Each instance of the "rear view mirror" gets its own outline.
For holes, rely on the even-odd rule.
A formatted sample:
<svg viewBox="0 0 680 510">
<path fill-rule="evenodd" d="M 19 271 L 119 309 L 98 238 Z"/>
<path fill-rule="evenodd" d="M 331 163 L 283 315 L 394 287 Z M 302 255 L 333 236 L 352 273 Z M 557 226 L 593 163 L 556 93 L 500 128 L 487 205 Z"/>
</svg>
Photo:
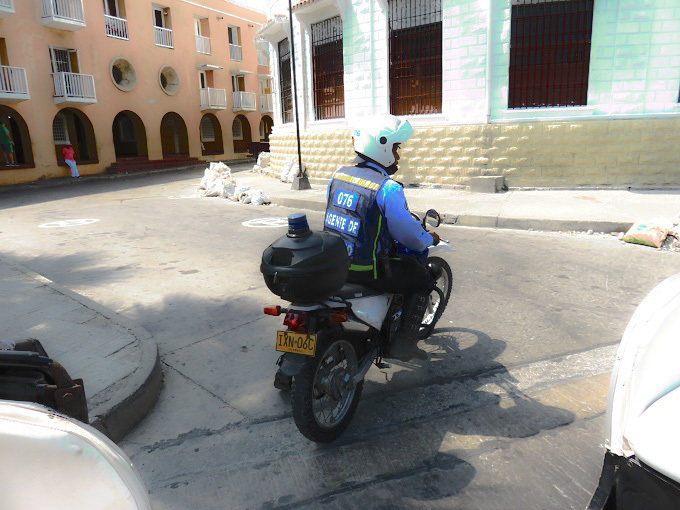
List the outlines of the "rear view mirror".
<svg viewBox="0 0 680 510">
<path fill-rule="evenodd" d="M 424 228 L 426 225 L 435 228 L 441 225 L 441 218 L 438 212 L 433 209 L 427 210 L 424 220 Z"/>
</svg>

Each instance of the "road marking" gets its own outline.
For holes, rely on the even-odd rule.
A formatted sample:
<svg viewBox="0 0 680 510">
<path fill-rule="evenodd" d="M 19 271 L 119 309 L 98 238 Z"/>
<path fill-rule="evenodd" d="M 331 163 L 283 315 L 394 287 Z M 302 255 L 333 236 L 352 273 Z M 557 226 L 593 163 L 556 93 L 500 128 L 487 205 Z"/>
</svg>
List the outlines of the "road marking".
<svg viewBox="0 0 680 510">
<path fill-rule="evenodd" d="M 63 228 L 81 226 L 95 223 L 101 220 L 98 219 L 74 219 L 70 220 L 65 220 L 50 222 L 39 225 L 39 228 Z"/>
<path fill-rule="evenodd" d="M 261 218 L 245 221 L 241 224 L 246 227 L 261 228 L 275 228 L 287 226 L 288 222 L 287 218 L 283 217 L 277 217 L 273 218 Z"/>
</svg>

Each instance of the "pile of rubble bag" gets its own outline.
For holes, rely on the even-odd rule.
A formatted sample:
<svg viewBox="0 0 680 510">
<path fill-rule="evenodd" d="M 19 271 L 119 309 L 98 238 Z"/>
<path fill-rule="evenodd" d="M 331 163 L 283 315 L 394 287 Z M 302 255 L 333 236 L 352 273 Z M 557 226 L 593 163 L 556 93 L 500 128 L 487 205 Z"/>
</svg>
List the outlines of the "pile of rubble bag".
<svg viewBox="0 0 680 510">
<path fill-rule="evenodd" d="M 246 185 L 239 185 L 233 176 L 230 168 L 222 162 L 211 162 L 204 175 L 198 187 L 203 197 L 219 197 L 246 204 L 263 205 L 271 204 L 269 198 L 260 190 L 252 189 Z"/>
<path fill-rule="evenodd" d="M 290 158 L 283 164 L 280 172 L 276 172 L 270 165 L 270 153 L 266 152 L 262 152 L 258 157 L 257 163 L 253 168 L 251 172 L 263 174 L 273 177 L 278 178 L 283 182 L 292 183 L 294 179 L 299 173 L 299 166 L 295 158 Z"/>
<path fill-rule="evenodd" d="M 680 252 L 680 212 L 674 220 L 660 219 L 655 219 L 648 221 L 641 221 L 635 222 L 629 230 L 625 234 L 621 234 L 620 238 L 625 242 L 653 247 L 662 250 Z"/>
</svg>

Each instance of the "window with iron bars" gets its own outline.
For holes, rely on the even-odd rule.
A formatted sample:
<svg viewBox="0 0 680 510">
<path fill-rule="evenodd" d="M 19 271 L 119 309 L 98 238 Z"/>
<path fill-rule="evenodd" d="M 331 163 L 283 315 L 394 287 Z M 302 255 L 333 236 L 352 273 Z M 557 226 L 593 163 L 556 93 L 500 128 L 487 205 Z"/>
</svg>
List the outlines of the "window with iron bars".
<svg viewBox="0 0 680 510">
<path fill-rule="evenodd" d="M 290 47 L 289 41 L 287 38 L 279 42 L 278 46 L 279 64 L 280 88 L 282 119 L 282 123 L 288 123 L 293 121 L 293 105 L 291 76 Z"/>
<path fill-rule="evenodd" d="M 441 0 L 389 0 L 388 7 L 389 31 L 389 57 L 390 107 L 392 115 L 434 114 L 442 112 L 442 15 Z"/>
<path fill-rule="evenodd" d="M 579 106 L 587 104 L 587 96 L 594 0 L 561 0 L 555 1 L 533 0 L 513 0 L 511 15 L 511 32 L 508 109 Z"/>
<path fill-rule="evenodd" d="M 343 51 L 343 30 L 341 17 L 337 16 L 311 25 L 315 116 L 317 120 L 340 118 L 344 117 L 344 74 Z"/>
</svg>

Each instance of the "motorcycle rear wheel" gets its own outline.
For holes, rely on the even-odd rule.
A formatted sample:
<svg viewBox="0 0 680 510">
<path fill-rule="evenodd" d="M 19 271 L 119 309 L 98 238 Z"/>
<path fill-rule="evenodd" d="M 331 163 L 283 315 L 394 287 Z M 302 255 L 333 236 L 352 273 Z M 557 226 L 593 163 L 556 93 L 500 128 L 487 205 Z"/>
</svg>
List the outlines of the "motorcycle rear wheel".
<svg viewBox="0 0 680 510">
<path fill-rule="evenodd" d="M 301 434 L 313 441 L 323 443 L 332 442 L 342 434 L 349 424 L 357 407 L 363 388 L 363 381 L 353 385 L 351 378 L 358 364 L 356 351 L 351 343 L 345 340 L 333 340 L 320 345 L 322 354 L 316 356 L 313 362 L 307 364 L 293 379 L 291 393 L 291 401 L 294 421 Z"/>
<path fill-rule="evenodd" d="M 428 338 L 432 333 L 438 321 L 441 317 L 448 303 L 452 289 L 452 272 L 450 266 L 447 261 L 439 257 L 429 257 L 427 262 L 436 265 L 442 269 L 442 273 L 436 283 L 437 288 L 442 292 L 444 299 L 435 290 L 428 297 L 428 303 L 426 312 L 420 329 L 418 335 L 418 339 L 421 340 Z"/>
</svg>

